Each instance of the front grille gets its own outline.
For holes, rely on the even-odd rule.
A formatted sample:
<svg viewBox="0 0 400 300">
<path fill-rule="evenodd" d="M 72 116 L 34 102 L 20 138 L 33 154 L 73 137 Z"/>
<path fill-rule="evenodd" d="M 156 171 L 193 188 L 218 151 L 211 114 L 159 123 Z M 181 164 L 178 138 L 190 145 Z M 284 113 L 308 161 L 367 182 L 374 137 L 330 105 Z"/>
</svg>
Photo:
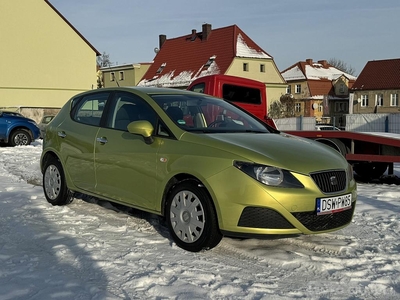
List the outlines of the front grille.
<svg viewBox="0 0 400 300">
<path fill-rule="evenodd" d="M 344 211 L 331 214 L 322 215 L 318 215 L 314 212 L 308 212 L 292 213 L 295 218 L 305 226 L 308 230 L 313 231 L 321 231 L 333 229 L 343 226 L 351 222 L 352 217 L 355 207 L 355 201 L 352 205 L 351 209 L 346 210 Z"/>
<path fill-rule="evenodd" d="M 282 229 L 288 229 L 295 227 L 290 223 L 279 213 L 277 211 L 266 208 L 256 207 L 246 207 L 243 211 L 239 220 L 238 226 L 242 227 L 259 228 Z"/>
<path fill-rule="evenodd" d="M 345 190 L 347 181 L 346 178 L 346 172 L 343 170 L 332 170 L 334 171 L 330 171 L 315 173 L 310 174 L 312 178 L 322 192 L 326 193 L 330 193 L 339 192 Z"/>
</svg>

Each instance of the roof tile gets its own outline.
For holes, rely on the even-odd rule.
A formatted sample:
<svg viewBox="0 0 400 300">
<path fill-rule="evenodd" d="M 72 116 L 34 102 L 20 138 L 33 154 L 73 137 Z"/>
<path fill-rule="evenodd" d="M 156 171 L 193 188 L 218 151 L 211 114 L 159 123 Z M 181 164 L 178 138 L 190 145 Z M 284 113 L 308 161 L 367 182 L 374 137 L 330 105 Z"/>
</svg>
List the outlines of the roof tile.
<svg viewBox="0 0 400 300">
<path fill-rule="evenodd" d="M 370 90 L 393 89 L 400 89 L 400 59 L 389 59 L 383 60 L 369 61 L 361 72 L 353 86 L 351 90 Z"/>
</svg>

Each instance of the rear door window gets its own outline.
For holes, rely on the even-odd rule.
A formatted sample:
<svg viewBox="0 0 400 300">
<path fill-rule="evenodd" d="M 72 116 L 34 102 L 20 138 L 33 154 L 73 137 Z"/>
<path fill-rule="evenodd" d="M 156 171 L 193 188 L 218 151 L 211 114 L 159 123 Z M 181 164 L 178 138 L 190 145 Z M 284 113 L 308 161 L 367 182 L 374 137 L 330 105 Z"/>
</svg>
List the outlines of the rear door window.
<svg viewBox="0 0 400 300">
<path fill-rule="evenodd" d="M 99 93 L 91 94 L 83 97 L 73 104 L 75 107 L 73 108 L 71 118 L 77 122 L 89 125 L 98 126 L 100 125 L 100 121 L 102 117 L 106 103 L 110 93 L 108 92 L 101 92 Z"/>
</svg>

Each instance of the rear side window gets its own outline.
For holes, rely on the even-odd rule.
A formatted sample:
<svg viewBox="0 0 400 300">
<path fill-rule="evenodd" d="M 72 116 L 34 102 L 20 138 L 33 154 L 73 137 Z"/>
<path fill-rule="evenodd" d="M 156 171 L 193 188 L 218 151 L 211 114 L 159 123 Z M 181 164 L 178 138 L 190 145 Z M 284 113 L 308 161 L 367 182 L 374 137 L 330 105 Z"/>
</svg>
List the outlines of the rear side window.
<svg viewBox="0 0 400 300">
<path fill-rule="evenodd" d="M 77 122 L 89 125 L 99 126 L 100 122 L 109 94 L 108 92 L 100 92 L 102 93 L 97 93 L 84 96 L 77 101 L 73 103 L 73 109 L 72 113 L 71 118 Z"/>
<path fill-rule="evenodd" d="M 238 102 L 252 104 L 261 104 L 261 93 L 259 89 L 241 86 L 228 84 L 223 84 L 223 89 L 222 87 L 223 94 L 223 98 L 226 100 L 233 102 Z"/>
</svg>

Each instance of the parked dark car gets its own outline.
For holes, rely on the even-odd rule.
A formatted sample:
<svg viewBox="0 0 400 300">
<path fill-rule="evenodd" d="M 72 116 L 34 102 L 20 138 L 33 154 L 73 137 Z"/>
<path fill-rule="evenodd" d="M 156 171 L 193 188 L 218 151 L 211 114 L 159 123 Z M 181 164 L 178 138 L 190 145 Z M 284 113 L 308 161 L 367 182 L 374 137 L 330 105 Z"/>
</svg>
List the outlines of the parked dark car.
<svg viewBox="0 0 400 300">
<path fill-rule="evenodd" d="M 49 124 L 51 120 L 53 120 L 55 116 L 53 115 L 44 115 L 42 119 L 38 126 L 40 130 L 40 138 L 42 138 L 43 139 L 47 125 Z"/>
<path fill-rule="evenodd" d="M 20 114 L 15 112 L 0 111 L 0 143 L 4 143 L 13 146 L 17 146 L 28 145 L 40 136 L 40 131 L 35 121 L 31 119 L 27 118 Z"/>
</svg>

